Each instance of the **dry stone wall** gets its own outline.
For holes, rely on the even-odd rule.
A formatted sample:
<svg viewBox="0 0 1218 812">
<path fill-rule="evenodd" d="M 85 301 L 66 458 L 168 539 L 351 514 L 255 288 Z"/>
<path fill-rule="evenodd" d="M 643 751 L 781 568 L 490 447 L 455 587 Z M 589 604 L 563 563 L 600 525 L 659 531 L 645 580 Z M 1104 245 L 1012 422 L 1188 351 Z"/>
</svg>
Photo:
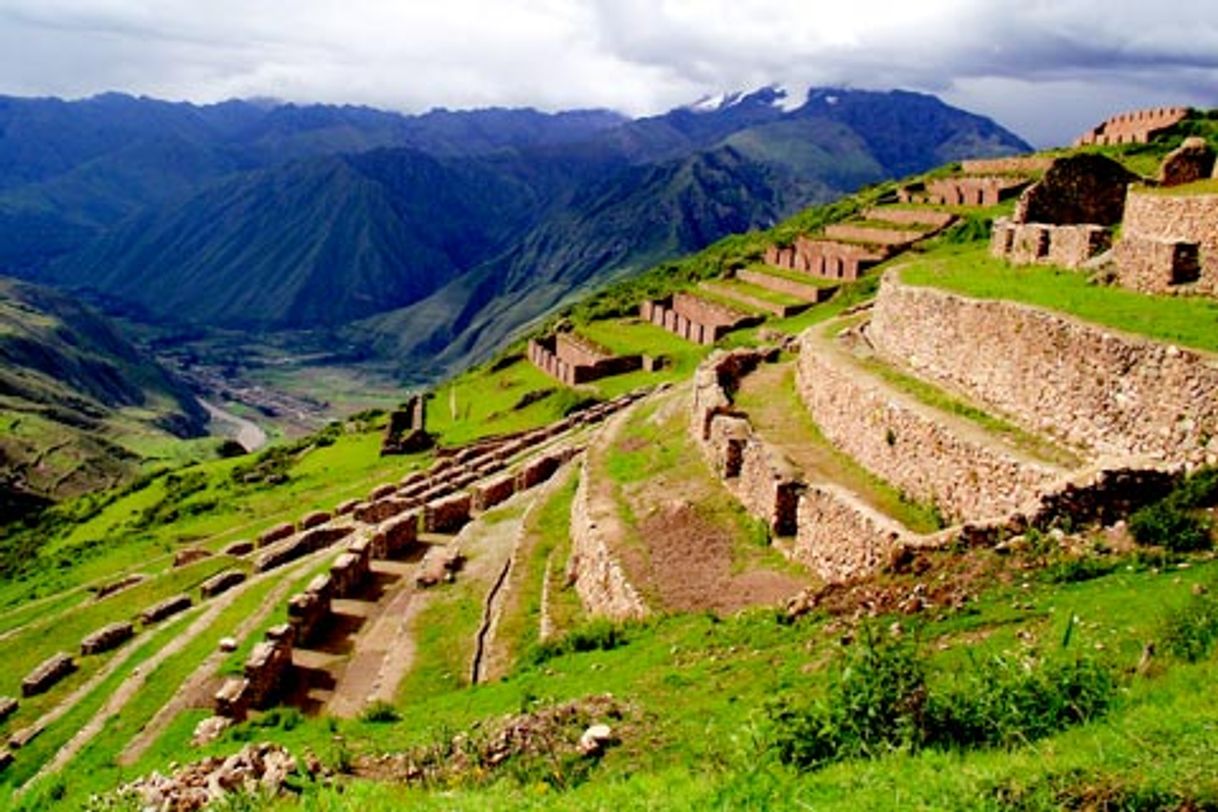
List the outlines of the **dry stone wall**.
<svg viewBox="0 0 1218 812">
<path fill-rule="evenodd" d="M 959 388 L 970 397 L 1032 429 L 1052 435 L 1068 445 L 1100 455 L 1149 457 L 1155 460 L 1200 463 L 1216 460 L 1218 429 L 1218 357 L 1127 335 L 1050 312 L 1010 302 L 972 299 L 931 288 L 908 286 L 891 274 L 883 279 L 867 334 L 877 350 L 914 368 L 919 374 L 942 385 Z"/>
<path fill-rule="evenodd" d="M 81 642 L 80 648 L 82 656 L 86 656 L 112 650 L 133 637 L 135 633 L 134 625 L 128 621 L 119 621 L 107 625 L 85 637 Z"/>
<path fill-rule="evenodd" d="M 1153 293 L 1174 292 L 1187 283 L 1189 291 L 1214 295 L 1218 292 L 1218 194 L 1157 194 L 1151 191 L 1132 189 L 1126 200 L 1121 242 L 1117 246 L 1115 257 L 1119 283 L 1132 289 Z"/>
<path fill-rule="evenodd" d="M 1096 225 L 1051 225 L 1039 223 L 1017 223 L 1008 218 L 999 218 L 993 225 L 990 248 L 991 255 L 1015 264 L 1049 264 L 1069 268 L 1079 268 L 1111 247 L 1111 234 L 1106 228 Z"/>
<path fill-rule="evenodd" d="M 962 171 L 968 175 L 1034 174 L 1039 173 L 1048 169 L 1052 162 L 1053 158 L 1042 156 L 1014 156 L 1003 158 L 968 159 L 961 162 Z"/>
<path fill-rule="evenodd" d="M 581 601 L 590 614 L 608 617 L 616 620 L 637 619 L 648 615 L 648 610 L 636 588 L 631 584 L 611 548 L 602 525 L 603 519 L 593 515 L 590 504 L 588 468 L 585 458 L 581 471 L 580 481 L 573 501 L 570 522 L 572 549 L 568 570 Z"/>
<path fill-rule="evenodd" d="M 801 398 L 826 438 L 870 470 L 918 500 L 934 502 L 946 516 L 955 519 L 1000 515 L 1017 509 L 1045 485 L 1062 475 L 1058 469 L 1026 458 L 988 439 L 972 426 L 953 419 L 871 379 L 862 377 L 841 361 L 807 343 L 811 336 L 805 336 L 798 363 L 797 385 Z M 956 352 L 969 344 L 959 343 Z M 975 359 L 973 353 L 960 353 Z"/>
<path fill-rule="evenodd" d="M 917 539 L 897 523 L 870 508 L 847 490 L 825 483 L 816 483 L 808 486 L 799 497 L 797 512 L 797 535 L 787 554 L 828 581 L 842 581 L 858 575 L 877 571 L 886 563 L 891 550 L 902 542 L 917 543 Z"/>
<path fill-rule="evenodd" d="M 27 697 L 36 695 L 46 692 L 54 685 L 75 671 L 76 667 L 75 661 L 71 656 L 64 653 L 57 653 L 41 663 L 22 680 L 22 696 Z"/>
</svg>

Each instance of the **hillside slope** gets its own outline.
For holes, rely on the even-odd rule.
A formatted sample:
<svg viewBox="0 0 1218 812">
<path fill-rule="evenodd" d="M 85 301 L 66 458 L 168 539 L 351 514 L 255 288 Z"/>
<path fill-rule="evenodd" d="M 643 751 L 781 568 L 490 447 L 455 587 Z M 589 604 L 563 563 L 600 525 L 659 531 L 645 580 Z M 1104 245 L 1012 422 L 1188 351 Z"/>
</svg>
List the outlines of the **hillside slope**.
<svg viewBox="0 0 1218 812">
<path fill-rule="evenodd" d="M 9 521 L 32 507 L 102 487 L 113 487 L 136 473 L 143 456 L 138 450 L 154 443 L 201 435 L 208 416 L 187 389 L 121 337 L 110 322 L 58 292 L 0 277 L 0 417 L 5 431 L 0 432 L 0 522 Z"/>
</svg>

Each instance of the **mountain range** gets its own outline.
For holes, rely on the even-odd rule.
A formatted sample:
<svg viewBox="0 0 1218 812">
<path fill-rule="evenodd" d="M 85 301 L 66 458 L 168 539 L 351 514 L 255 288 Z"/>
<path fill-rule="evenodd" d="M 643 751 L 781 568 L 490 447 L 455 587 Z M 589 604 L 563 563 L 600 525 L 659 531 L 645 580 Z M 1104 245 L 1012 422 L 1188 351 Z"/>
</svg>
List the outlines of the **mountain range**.
<svg viewBox="0 0 1218 812">
<path fill-rule="evenodd" d="M 799 208 L 884 179 L 916 172 L 966 156 L 1005 154 L 1028 149 L 1024 142 L 991 121 L 916 93 L 818 89 L 794 106 L 778 88 L 764 89 L 633 121 L 601 109 L 559 113 L 498 109 L 405 115 L 359 107 L 303 106 L 237 101 L 201 106 L 110 94 L 75 102 L 46 99 L 0 99 L 0 271 L 100 295 L 141 318 L 254 331 L 325 329 L 376 357 L 394 359 L 404 379 L 429 380 L 486 355 L 501 340 L 573 294 L 742 230 L 769 225 Z"/>
</svg>

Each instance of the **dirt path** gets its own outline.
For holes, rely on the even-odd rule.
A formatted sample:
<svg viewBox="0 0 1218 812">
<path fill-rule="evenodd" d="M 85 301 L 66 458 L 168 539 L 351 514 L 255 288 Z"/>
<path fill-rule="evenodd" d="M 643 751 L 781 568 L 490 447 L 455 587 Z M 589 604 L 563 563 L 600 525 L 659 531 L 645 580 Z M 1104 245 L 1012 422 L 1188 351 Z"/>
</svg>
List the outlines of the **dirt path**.
<svg viewBox="0 0 1218 812">
<path fill-rule="evenodd" d="M 148 678 L 162 663 L 183 650 L 199 636 L 208 630 L 225 610 L 242 595 L 272 578 L 294 574 L 314 564 L 333 550 L 328 548 L 302 560 L 289 571 L 277 570 L 260 575 L 208 602 L 203 610 L 185 629 L 138 667 L 121 683 L 98 711 L 39 771 L 25 786 L 30 786 L 41 777 L 59 771 L 87 745 L 104 727 L 107 721 L 119 713 L 144 686 Z M 259 607 L 275 607 L 268 597 Z M 133 645 L 124 650 L 134 652 L 139 645 Z M 91 682 L 95 684 L 101 682 L 96 677 Z"/>
<path fill-rule="evenodd" d="M 684 386 L 665 398 L 648 420 L 656 439 L 650 443 L 631 433 L 629 423 L 624 421 L 599 439 L 595 453 L 589 452 L 593 482 L 591 512 L 609 539 L 629 577 L 645 596 L 667 611 L 691 612 L 708 610 L 727 614 L 747 606 L 780 603 L 805 586 L 809 579 L 790 574 L 790 566 L 745 537 L 746 529 L 735 517 L 734 500 L 710 469 L 687 432 L 689 388 Z M 669 462 L 659 473 L 618 485 L 607 470 L 608 456 L 662 453 Z M 607 513 L 614 519 L 603 525 L 598 517 Z M 635 517 L 630 525 L 623 516 Z"/>
<path fill-rule="evenodd" d="M 211 421 L 226 424 L 234 428 L 233 434 L 236 441 L 248 452 L 253 452 L 265 446 L 269 439 L 267 433 L 254 422 L 221 408 L 205 400 L 198 401 L 209 414 Z"/>
</svg>

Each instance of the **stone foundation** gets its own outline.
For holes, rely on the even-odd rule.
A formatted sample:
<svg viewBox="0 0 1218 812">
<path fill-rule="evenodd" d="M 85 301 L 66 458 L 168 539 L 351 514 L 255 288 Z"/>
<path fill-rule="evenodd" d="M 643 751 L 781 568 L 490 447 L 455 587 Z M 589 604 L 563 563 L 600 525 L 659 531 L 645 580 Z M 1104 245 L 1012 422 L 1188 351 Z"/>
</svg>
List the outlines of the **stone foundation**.
<svg viewBox="0 0 1218 812">
<path fill-rule="evenodd" d="M 80 647 L 81 655 L 85 656 L 102 653 L 116 648 L 132 638 L 135 633 L 134 626 L 131 622 L 121 621 L 109 624 L 85 637 L 81 642 Z"/>
<path fill-rule="evenodd" d="M 246 580 L 246 573 L 240 570 L 226 570 L 208 579 L 201 584 L 200 589 L 203 599 L 210 599 L 232 588 Z"/>
<path fill-rule="evenodd" d="M 914 368 L 921 376 L 962 393 L 1033 430 L 1052 435 L 1068 445 L 1102 455 L 1200 463 L 1214 460 L 1218 447 L 1211 446 L 1218 434 L 1218 357 L 1123 334 L 1051 312 L 1009 302 L 972 299 L 931 288 L 908 286 L 891 274 L 883 279 L 867 334 L 877 350 Z"/>
</svg>

